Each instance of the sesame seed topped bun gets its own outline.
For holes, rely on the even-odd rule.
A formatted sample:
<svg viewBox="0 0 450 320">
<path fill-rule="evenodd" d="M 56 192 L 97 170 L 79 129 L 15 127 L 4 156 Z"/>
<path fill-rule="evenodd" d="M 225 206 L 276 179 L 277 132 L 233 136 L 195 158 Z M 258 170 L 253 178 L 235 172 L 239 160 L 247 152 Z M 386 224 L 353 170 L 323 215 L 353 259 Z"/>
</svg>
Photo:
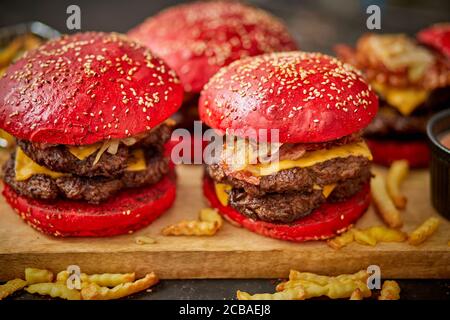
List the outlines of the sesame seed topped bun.
<svg viewBox="0 0 450 320">
<path fill-rule="evenodd" d="M 418 41 L 435 49 L 442 54 L 448 58 L 450 57 L 450 23 L 439 23 L 422 30 L 417 34 Z"/>
<path fill-rule="evenodd" d="M 182 102 L 183 92 L 176 74 L 161 60 L 152 55 L 149 50 L 119 34 L 89 32 L 66 36 L 49 42 L 29 53 L 8 68 L 0 80 L 0 127 L 16 137 L 27 141 L 71 145 L 85 145 L 107 139 L 124 138 L 152 129 L 177 111 Z"/>
<path fill-rule="evenodd" d="M 211 76 L 217 72 L 220 68 L 241 57 L 252 56 L 268 52 L 293 50 L 297 47 L 282 22 L 275 17 L 260 9 L 238 3 L 225 1 L 214 1 L 210 2 L 197 2 L 172 7 L 149 19 L 130 31 L 129 35 L 147 46 L 156 54 L 164 59 L 179 75 L 186 92 L 199 92 Z"/>
<path fill-rule="evenodd" d="M 283 52 L 263 55 L 241 59 L 220 70 L 207 84 L 201 94 L 199 106 L 200 117 L 207 125 L 224 132 L 228 129 L 241 129 L 246 137 L 252 135 L 250 130 L 269 129 L 279 129 L 279 143 L 304 143 L 332 141 L 359 131 L 367 126 L 376 114 L 378 107 L 377 97 L 356 69 L 332 57 L 317 53 L 295 52 Z"/>
<path fill-rule="evenodd" d="M 10 206 L 31 226 L 41 232 L 60 237 L 99 237 L 130 233 L 147 225 L 164 213 L 174 203 L 176 191 L 176 177 L 173 165 L 168 157 L 170 153 L 170 124 L 164 121 L 180 108 L 184 92 L 175 72 L 146 48 L 120 34 L 89 32 L 67 36 L 51 41 L 28 53 L 8 68 L 0 80 L 0 127 L 15 137 L 17 141 L 3 169 L 4 182 L 3 195 Z"/>
</svg>

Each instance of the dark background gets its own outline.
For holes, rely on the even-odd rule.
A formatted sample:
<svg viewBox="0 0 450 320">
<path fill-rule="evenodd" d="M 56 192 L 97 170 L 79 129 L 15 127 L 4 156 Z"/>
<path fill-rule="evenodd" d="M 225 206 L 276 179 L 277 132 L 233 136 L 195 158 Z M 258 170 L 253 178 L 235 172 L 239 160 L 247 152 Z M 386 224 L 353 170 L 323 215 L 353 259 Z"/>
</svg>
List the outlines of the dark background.
<svg viewBox="0 0 450 320">
<path fill-rule="evenodd" d="M 244 1 L 265 9 L 284 19 L 303 50 L 310 51 L 320 51 L 330 53 L 333 44 L 340 42 L 352 43 L 363 33 L 367 31 L 365 22 L 367 18 L 365 11 L 369 4 L 378 4 L 382 9 L 382 32 L 405 32 L 413 35 L 420 29 L 434 23 L 450 20 L 450 1 L 446 0 L 301 0 L 250 0 Z M 62 32 L 67 34 L 66 21 L 67 17 L 66 8 L 71 4 L 78 4 L 81 9 L 81 17 L 82 31 L 96 30 L 126 32 L 149 16 L 171 5 L 187 1 L 167 0 L 67 0 L 8 0 L 0 0 L 0 26 L 36 20 L 46 23 Z"/>
<path fill-rule="evenodd" d="M 366 25 L 367 14 L 364 12 L 369 4 L 378 4 L 382 8 L 381 19 L 381 32 L 403 32 L 413 35 L 420 29 L 437 22 L 450 21 L 450 0 L 394 0 L 390 1 L 376 0 L 266 0 L 251 0 L 247 2 L 263 8 L 284 19 L 302 49 L 306 51 L 319 51 L 331 53 L 333 45 L 340 42 L 353 43 L 362 33 L 367 32 Z M 0 0 L 0 27 L 18 23 L 39 20 L 65 33 L 69 32 L 66 27 L 66 8 L 72 4 L 80 5 L 82 31 L 96 30 L 126 32 L 149 16 L 154 14 L 166 7 L 184 1 L 164 0 L 129 0 L 123 1 L 99 0 L 95 1 L 83 0 L 42 0 L 36 1 L 14 0 Z M 234 298 L 237 289 L 253 292 L 273 292 L 277 281 L 273 280 L 172 280 L 159 283 L 151 293 L 144 292 L 132 297 L 139 299 L 229 299 Z M 402 291 L 402 299 L 450 299 L 450 285 L 448 280 L 402 280 L 400 284 Z M 33 296 L 23 294 L 15 298 L 27 299 Z"/>
</svg>

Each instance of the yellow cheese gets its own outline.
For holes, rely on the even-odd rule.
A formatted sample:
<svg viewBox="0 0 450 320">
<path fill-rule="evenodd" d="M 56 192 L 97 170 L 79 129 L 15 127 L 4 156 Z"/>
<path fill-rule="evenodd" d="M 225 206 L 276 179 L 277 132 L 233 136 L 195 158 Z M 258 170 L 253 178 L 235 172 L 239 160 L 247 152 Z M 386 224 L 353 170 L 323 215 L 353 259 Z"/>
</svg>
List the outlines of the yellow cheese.
<svg viewBox="0 0 450 320">
<path fill-rule="evenodd" d="M 329 198 L 328 197 L 335 188 L 336 186 L 336 184 L 332 184 L 328 185 L 325 185 L 323 188 L 322 192 L 325 198 Z"/>
<path fill-rule="evenodd" d="M 42 174 L 47 175 L 53 178 L 58 178 L 67 174 L 52 171 L 36 163 L 25 154 L 19 146 L 16 151 L 15 168 L 15 177 L 17 181 L 23 181 L 28 179 L 32 176 L 38 174 Z"/>
<path fill-rule="evenodd" d="M 146 164 L 145 157 L 144 153 L 142 149 L 136 149 L 132 151 L 132 158 L 131 156 L 127 165 L 126 171 L 141 171 L 146 169 Z"/>
<path fill-rule="evenodd" d="M 336 184 L 325 185 L 323 188 L 320 186 L 316 184 L 314 184 L 313 187 L 314 190 L 322 190 L 322 194 L 323 194 L 325 198 L 329 198 L 328 197 L 335 188 L 336 186 Z"/>
<path fill-rule="evenodd" d="M 231 190 L 232 188 L 232 186 L 225 184 L 219 183 L 215 183 L 215 191 L 219 201 L 223 206 L 227 206 L 228 204 L 228 200 L 229 196 L 227 192 Z"/>
<path fill-rule="evenodd" d="M 95 143 L 95 144 L 80 146 L 67 146 L 69 152 L 80 160 L 84 160 L 85 159 L 94 153 L 101 147 L 101 143 Z"/>
<path fill-rule="evenodd" d="M 0 146 L 3 147 L 9 148 L 15 145 L 15 141 L 14 137 L 7 132 L 1 129 L 0 130 Z"/>
<path fill-rule="evenodd" d="M 391 106 L 395 108 L 401 113 L 406 116 L 410 115 L 413 111 L 427 99 L 430 93 L 430 90 L 421 90 L 413 88 L 404 88 L 402 89 L 389 87 L 381 83 L 373 82 L 371 84 L 377 93 L 379 93 Z"/>
<path fill-rule="evenodd" d="M 248 165 L 245 169 L 256 176 L 263 176 L 272 174 L 282 170 L 298 167 L 302 168 L 311 166 L 315 164 L 336 158 L 345 158 L 351 156 L 361 156 L 372 160 L 372 155 L 366 143 L 362 141 L 355 143 L 339 146 L 329 149 L 324 149 L 307 152 L 300 158 L 296 160 L 282 160 L 282 161 L 265 164 Z"/>
</svg>

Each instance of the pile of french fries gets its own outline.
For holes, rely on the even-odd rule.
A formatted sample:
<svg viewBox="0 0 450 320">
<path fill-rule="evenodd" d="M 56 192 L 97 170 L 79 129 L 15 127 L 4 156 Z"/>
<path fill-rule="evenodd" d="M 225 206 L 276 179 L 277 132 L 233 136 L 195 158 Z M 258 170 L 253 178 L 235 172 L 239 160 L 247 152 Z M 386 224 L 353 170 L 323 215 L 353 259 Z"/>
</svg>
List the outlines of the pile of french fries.
<svg viewBox="0 0 450 320">
<path fill-rule="evenodd" d="M 371 190 L 374 206 L 387 227 L 381 226 L 377 226 L 364 229 L 353 228 L 326 242 L 332 249 L 339 249 L 353 242 L 365 245 L 375 246 L 379 242 L 403 242 L 407 240 L 410 245 L 418 245 L 422 243 L 432 235 L 437 229 L 440 223 L 440 219 L 433 217 L 429 218 L 413 231 L 409 235 L 399 230 L 403 225 L 402 217 L 400 210 L 406 209 L 407 197 L 401 191 L 401 185 L 409 173 L 409 166 L 407 161 L 403 160 L 393 162 L 385 179 L 380 175 L 376 175 L 371 181 Z"/>
<path fill-rule="evenodd" d="M 177 223 L 173 225 L 169 225 L 162 230 L 162 234 L 166 236 L 212 236 L 216 234 L 218 230 L 222 227 L 223 223 L 223 219 L 217 211 L 211 208 L 205 208 L 200 211 L 199 220 L 184 220 Z"/>
<path fill-rule="evenodd" d="M 289 280 L 276 285 L 276 293 L 251 294 L 237 290 L 237 300 L 303 300 L 320 297 L 327 297 L 331 299 L 340 299 L 361 300 L 372 296 L 372 292 L 367 285 L 367 280 L 369 275 L 366 270 L 362 270 L 356 273 L 340 275 L 335 277 L 319 275 L 313 273 L 291 270 L 289 276 Z M 396 281 L 384 281 L 378 300 L 398 300 L 400 297 L 400 288 Z"/>
<path fill-rule="evenodd" d="M 112 274 L 110 273 L 89 275 L 81 272 L 80 278 L 79 289 L 68 285 L 69 273 L 65 271 L 58 272 L 54 283 L 54 274 L 50 271 L 45 269 L 29 268 L 25 268 L 25 280 L 21 279 L 17 279 L 11 280 L 0 286 L 0 300 L 7 297 L 15 292 L 23 289 L 29 293 L 42 295 L 69 300 L 108 300 L 119 299 L 127 296 L 147 289 L 159 282 L 157 276 L 153 273 L 146 274 L 144 278 L 136 280 L 135 273 Z"/>
</svg>

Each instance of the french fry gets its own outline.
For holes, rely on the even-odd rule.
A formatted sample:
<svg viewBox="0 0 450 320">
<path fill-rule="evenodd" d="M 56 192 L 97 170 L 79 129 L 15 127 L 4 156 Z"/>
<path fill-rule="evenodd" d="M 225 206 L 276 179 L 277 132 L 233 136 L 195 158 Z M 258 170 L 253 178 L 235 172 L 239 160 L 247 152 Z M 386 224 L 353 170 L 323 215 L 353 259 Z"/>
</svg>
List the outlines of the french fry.
<svg viewBox="0 0 450 320">
<path fill-rule="evenodd" d="M 109 287 L 114 287 L 118 285 L 135 281 L 135 273 L 113 274 L 109 273 L 99 274 L 93 274 L 89 275 L 81 272 L 80 277 L 82 283 L 82 287 L 84 283 L 94 283 L 100 286 Z M 57 282 L 65 284 L 70 274 L 66 271 L 62 271 L 57 274 Z"/>
<path fill-rule="evenodd" d="M 299 287 L 303 288 L 305 293 L 304 298 L 306 299 L 323 296 L 326 296 L 332 299 L 349 298 L 356 289 L 359 289 L 364 297 L 368 297 L 372 294 L 370 290 L 367 286 L 366 283 L 360 280 L 353 280 L 349 279 L 345 280 L 339 280 L 335 278 L 331 277 L 327 280 L 327 283 L 319 284 L 321 283 L 305 280 L 291 280 L 287 282 L 283 283 L 283 286 L 277 286 L 277 290 L 284 289 L 281 292 Z"/>
<path fill-rule="evenodd" d="M 294 270 L 290 270 L 289 280 L 304 280 L 317 283 L 321 285 L 325 285 L 330 282 L 331 279 L 336 279 L 340 281 L 366 281 L 369 275 L 365 270 L 361 270 L 353 274 L 344 274 L 334 277 L 319 275 L 312 273 L 305 272 L 301 272 Z"/>
<path fill-rule="evenodd" d="M 271 293 L 266 293 L 250 295 L 249 293 L 238 290 L 237 293 L 237 299 L 240 300 L 304 300 L 304 291 L 302 287 L 295 287 L 286 290 L 270 294 Z"/>
<path fill-rule="evenodd" d="M 382 289 L 378 298 L 378 300 L 399 300 L 400 298 L 400 288 L 397 282 L 395 281 L 390 281 L 388 280 L 383 282 Z"/>
<path fill-rule="evenodd" d="M 74 289 L 69 289 L 65 284 L 59 283 L 37 283 L 29 286 L 25 288 L 26 291 L 32 294 L 36 293 L 40 295 L 48 295 L 54 298 L 59 298 L 69 300 L 80 300 L 81 296 L 79 291 Z"/>
<path fill-rule="evenodd" d="M 389 227 L 394 228 L 400 228 L 403 224 L 400 213 L 397 209 L 392 201 L 389 196 L 386 189 L 385 182 L 382 176 L 378 175 L 371 179 L 371 188 L 372 198 L 375 206 L 378 212 L 383 220 Z"/>
<path fill-rule="evenodd" d="M 369 232 L 365 232 L 361 230 L 354 229 L 353 231 L 354 235 L 355 241 L 360 244 L 374 246 L 377 244 L 377 239 L 372 236 Z"/>
<path fill-rule="evenodd" d="M 371 236 L 377 240 L 377 242 L 402 242 L 406 240 L 407 236 L 405 233 L 399 230 L 395 229 L 387 228 L 383 226 L 375 226 L 364 230 L 364 232 L 368 232 Z"/>
<path fill-rule="evenodd" d="M 394 161 L 390 167 L 387 175 L 386 184 L 387 191 L 395 206 L 399 209 L 404 209 L 406 206 L 407 198 L 401 193 L 400 188 L 401 184 L 409 173 L 409 165 L 408 161 L 404 160 L 397 160 L 399 161 Z"/>
<path fill-rule="evenodd" d="M 346 232 L 345 233 L 330 240 L 328 240 L 327 244 L 334 249 L 339 249 L 355 240 L 359 244 L 375 246 L 379 242 L 401 242 L 405 241 L 407 237 L 406 234 L 399 230 L 395 229 L 387 228 L 383 226 L 375 226 L 365 229 L 360 229 L 354 228 Z"/>
<path fill-rule="evenodd" d="M 45 283 L 52 282 L 53 280 L 53 274 L 51 271 L 44 269 L 30 268 L 26 268 L 25 271 L 25 279 L 28 285 L 34 284 L 37 283 Z"/>
<path fill-rule="evenodd" d="M 361 244 L 365 244 L 373 246 L 380 242 L 401 242 L 405 241 L 407 237 L 406 234 L 399 230 L 395 229 L 387 228 L 383 226 L 376 226 L 361 230 L 357 229 L 353 229 L 354 235 L 357 242 Z"/>
<path fill-rule="evenodd" d="M 364 298 L 362 293 L 360 289 L 358 288 L 356 289 L 355 289 L 351 295 L 349 300 L 363 300 L 363 298 Z"/>
<path fill-rule="evenodd" d="M 366 284 L 367 279 L 369 275 L 365 270 L 361 270 L 353 274 L 344 274 L 334 277 L 319 275 L 313 273 L 301 272 L 295 270 L 291 270 L 289 276 L 289 281 L 280 283 L 276 288 L 277 292 L 298 286 L 302 286 L 305 290 L 305 298 L 324 295 L 331 297 L 342 296 L 348 298 L 355 289 L 358 287 L 365 296 L 369 296 L 370 294 Z"/>
<path fill-rule="evenodd" d="M 9 281 L 2 285 L 0 285 L 0 300 L 4 299 L 5 298 L 17 291 L 23 289 L 27 284 L 27 282 L 21 279 L 15 279 Z"/>
<path fill-rule="evenodd" d="M 133 272 L 134 273 L 116 274 L 107 273 L 101 274 L 97 274 L 87 275 L 85 279 L 83 280 L 83 276 L 82 275 L 81 279 L 84 282 L 94 283 L 100 286 L 113 287 L 114 287 L 118 285 L 135 281 L 135 273 Z"/>
<path fill-rule="evenodd" d="M 334 249 L 337 250 L 349 244 L 354 241 L 354 235 L 352 231 L 352 229 L 349 230 L 334 238 L 327 241 L 328 246 L 329 246 Z"/>
<path fill-rule="evenodd" d="M 9 43 L 7 47 L 0 51 L 0 67 L 5 67 L 10 64 L 16 55 L 23 45 L 23 37 L 18 37 Z"/>
<path fill-rule="evenodd" d="M 129 282 L 120 284 L 111 289 L 106 287 L 102 287 L 95 283 L 91 283 L 85 287 L 81 289 L 81 295 L 84 300 L 110 300 L 117 299 L 139 292 L 144 290 L 152 286 L 158 282 L 158 279 L 154 273 L 150 273 L 143 278 L 133 282 Z"/>
<path fill-rule="evenodd" d="M 440 220 L 439 219 L 435 217 L 431 217 L 424 222 L 416 229 L 409 235 L 408 240 L 409 244 L 414 245 L 418 245 L 422 243 L 430 237 L 438 228 L 440 224 Z"/>
<path fill-rule="evenodd" d="M 168 236 L 178 236 L 182 235 L 187 236 L 212 236 L 222 227 L 223 221 L 221 217 L 217 212 L 218 211 L 208 208 L 204 208 L 200 212 L 199 220 L 183 220 L 176 224 L 165 227 L 162 231 L 163 235 Z"/>
<path fill-rule="evenodd" d="M 240 300 L 302 300 L 317 297 L 326 296 L 332 299 L 348 298 L 355 299 L 360 299 L 371 296 L 371 291 L 367 285 L 367 279 L 369 275 L 366 270 L 361 270 L 353 274 L 344 274 L 333 277 L 306 272 L 300 272 L 295 270 L 291 270 L 289 276 L 289 280 L 278 284 L 276 288 L 277 292 L 272 294 L 268 293 L 257 294 L 251 295 L 245 292 L 237 291 L 237 298 Z"/>
<path fill-rule="evenodd" d="M 136 239 L 135 240 L 136 244 L 140 245 L 151 244 L 155 244 L 157 241 L 153 238 L 146 236 L 139 236 L 134 238 Z"/>
</svg>

